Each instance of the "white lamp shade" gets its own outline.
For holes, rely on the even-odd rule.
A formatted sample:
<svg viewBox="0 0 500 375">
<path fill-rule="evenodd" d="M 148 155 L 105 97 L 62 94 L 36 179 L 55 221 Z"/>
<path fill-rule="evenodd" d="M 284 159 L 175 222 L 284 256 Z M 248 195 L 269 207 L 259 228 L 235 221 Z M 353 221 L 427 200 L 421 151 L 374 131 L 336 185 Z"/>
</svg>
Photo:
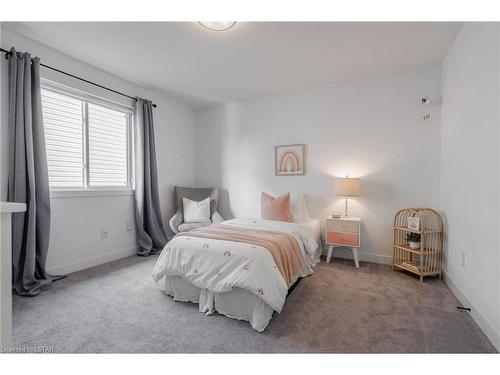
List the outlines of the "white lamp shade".
<svg viewBox="0 0 500 375">
<path fill-rule="evenodd" d="M 351 178 L 345 177 L 347 178 L 336 178 L 337 192 L 337 196 L 350 197 L 360 196 L 360 178 Z"/>
</svg>

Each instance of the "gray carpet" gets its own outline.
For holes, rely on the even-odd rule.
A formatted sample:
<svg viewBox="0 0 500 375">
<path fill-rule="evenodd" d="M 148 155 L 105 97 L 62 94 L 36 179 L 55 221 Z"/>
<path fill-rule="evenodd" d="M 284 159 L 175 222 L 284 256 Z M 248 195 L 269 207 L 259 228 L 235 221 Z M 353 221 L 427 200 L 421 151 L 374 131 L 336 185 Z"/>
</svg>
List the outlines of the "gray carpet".
<svg viewBox="0 0 500 375">
<path fill-rule="evenodd" d="M 45 346 L 54 348 L 55 352 L 255 352 L 398 353 L 442 353 L 495 352 L 494 348 L 467 313 L 456 309 L 458 302 L 441 280 L 431 279 L 423 283 L 411 275 L 393 271 L 387 266 L 361 262 L 361 269 L 355 269 L 351 262 L 338 259 L 332 264 L 319 263 L 312 276 L 303 279 L 289 296 L 281 314 L 275 314 L 268 328 L 262 333 L 255 332 L 247 322 L 234 320 L 218 314 L 207 316 L 199 312 L 195 304 L 175 302 L 152 282 L 151 271 L 156 258 L 131 257 L 76 273 L 55 284 L 53 288 L 34 298 L 14 296 L 13 314 L 14 322 L 13 332 L 14 346 L 19 347 Z"/>
</svg>

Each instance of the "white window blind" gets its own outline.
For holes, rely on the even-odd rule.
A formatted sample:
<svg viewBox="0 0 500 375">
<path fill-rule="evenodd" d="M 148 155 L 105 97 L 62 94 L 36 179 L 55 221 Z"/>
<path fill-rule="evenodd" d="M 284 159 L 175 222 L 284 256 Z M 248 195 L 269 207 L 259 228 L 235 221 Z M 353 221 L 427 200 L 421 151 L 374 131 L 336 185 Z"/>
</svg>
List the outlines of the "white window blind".
<svg viewBox="0 0 500 375">
<path fill-rule="evenodd" d="M 89 167 L 89 182 L 90 186 L 127 186 L 128 182 L 128 176 L 127 162 L 128 158 L 127 143 L 127 136 L 128 130 L 127 121 L 127 115 L 124 113 L 98 106 L 93 104 L 88 104 L 88 111 Z"/>
<path fill-rule="evenodd" d="M 130 152 L 130 138 L 131 116 L 130 112 L 113 109 L 47 89 L 42 89 L 42 102 L 45 132 L 50 187 L 59 190 L 69 189 L 73 190 L 131 188 L 130 170 L 131 161 Z"/>
<path fill-rule="evenodd" d="M 42 103 L 49 177 L 49 182 L 51 187 L 60 188 L 64 187 L 77 188 L 84 188 L 83 149 L 83 102 L 79 100 L 54 92 L 46 90 L 42 90 Z"/>
</svg>

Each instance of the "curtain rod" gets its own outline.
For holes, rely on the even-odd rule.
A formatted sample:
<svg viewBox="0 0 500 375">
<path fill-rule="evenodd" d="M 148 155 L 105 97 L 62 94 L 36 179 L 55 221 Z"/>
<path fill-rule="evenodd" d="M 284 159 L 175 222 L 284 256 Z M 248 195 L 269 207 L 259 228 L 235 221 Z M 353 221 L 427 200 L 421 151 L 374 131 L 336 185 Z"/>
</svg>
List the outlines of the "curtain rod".
<svg viewBox="0 0 500 375">
<path fill-rule="evenodd" d="M 42 63 L 40 63 L 40 66 L 42 66 L 46 68 L 71 77 L 87 83 L 98 87 L 109 91 L 114 93 L 131 99 L 137 102 L 137 98 L 118 91 L 83 78 L 77 76 L 58 69 Z M 0 47 L 0 51 L 5 53 L 6 60 L 11 53 L 11 52 L 6 50 Z M 155 108 L 158 106 L 154 103 L 151 105 Z"/>
</svg>

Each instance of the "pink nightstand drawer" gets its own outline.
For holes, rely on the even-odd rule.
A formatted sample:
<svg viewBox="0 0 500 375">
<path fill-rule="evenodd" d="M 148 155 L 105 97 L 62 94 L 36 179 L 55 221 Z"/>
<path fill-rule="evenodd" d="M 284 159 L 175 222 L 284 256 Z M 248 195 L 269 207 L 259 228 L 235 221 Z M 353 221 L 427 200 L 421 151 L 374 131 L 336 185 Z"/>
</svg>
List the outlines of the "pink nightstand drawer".
<svg viewBox="0 0 500 375">
<path fill-rule="evenodd" d="M 348 245 L 353 246 L 358 246 L 359 242 L 357 234 L 345 233 L 332 232 L 328 231 L 327 234 L 327 243 L 331 244 L 331 243 Z"/>
</svg>

